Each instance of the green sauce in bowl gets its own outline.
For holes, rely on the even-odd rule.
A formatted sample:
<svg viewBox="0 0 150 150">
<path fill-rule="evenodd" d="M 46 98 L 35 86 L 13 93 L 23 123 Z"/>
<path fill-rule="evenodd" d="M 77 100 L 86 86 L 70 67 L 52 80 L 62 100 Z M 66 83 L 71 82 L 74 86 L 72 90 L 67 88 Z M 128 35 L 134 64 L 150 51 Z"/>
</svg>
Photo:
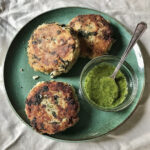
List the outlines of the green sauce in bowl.
<svg viewBox="0 0 150 150">
<path fill-rule="evenodd" d="M 125 100 L 126 96 L 128 93 L 128 88 L 126 78 L 124 74 L 123 74 L 120 70 L 116 76 L 115 80 L 113 80 L 110 76 L 113 72 L 115 68 L 114 66 L 108 63 L 101 63 L 90 70 L 87 74 L 85 78 L 85 82 L 84 86 L 86 94 L 89 100 L 102 107 L 107 108 L 111 108 L 115 107 L 119 105 Z"/>
</svg>

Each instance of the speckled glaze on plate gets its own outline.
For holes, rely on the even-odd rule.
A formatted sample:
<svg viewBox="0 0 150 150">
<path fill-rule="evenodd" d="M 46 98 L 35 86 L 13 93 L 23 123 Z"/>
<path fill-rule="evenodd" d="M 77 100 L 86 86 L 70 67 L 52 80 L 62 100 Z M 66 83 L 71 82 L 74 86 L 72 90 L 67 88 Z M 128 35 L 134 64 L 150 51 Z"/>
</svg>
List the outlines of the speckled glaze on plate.
<svg viewBox="0 0 150 150">
<path fill-rule="evenodd" d="M 30 37 L 34 29 L 39 25 L 43 23 L 47 23 L 56 22 L 66 24 L 74 17 L 81 14 L 99 14 L 101 15 L 112 24 L 116 41 L 111 49 L 110 54 L 120 57 L 127 45 L 131 37 L 130 33 L 126 30 L 124 26 L 114 19 L 106 14 L 95 10 L 85 8 L 73 7 L 68 7 L 66 8 L 62 8 L 50 11 L 47 12 L 38 16 L 25 25 L 18 33 L 15 37 L 10 46 L 5 60 L 4 69 L 4 83 L 7 95 L 11 104 L 17 115 L 24 123 L 30 126 L 24 110 L 25 106 L 25 100 L 27 95 L 30 90 L 37 82 L 51 80 L 49 76 L 42 73 L 33 71 L 33 69 L 29 66 L 27 56 L 27 44 Z M 79 99 L 81 107 L 79 115 L 80 119 L 78 123 L 74 127 L 70 128 L 63 132 L 53 135 L 42 135 L 47 137 L 59 140 L 72 141 L 80 141 L 89 140 L 106 134 L 115 129 L 122 124 L 129 118 L 134 111 L 138 103 L 143 91 L 145 82 L 144 67 L 143 58 L 139 46 L 136 44 L 133 49 L 128 56 L 126 60 L 133 68 L 137 75 L 138 81 L 138 91 L 133 103 L 128 107 L 124 110 L 119 112 L 106 112 L 98 110 L 89 105 L 85 100 Z M 59 81 L 63 81 L 68 83 L 72 85 L 76 88 L 76 92 L 78 93 L 79 85 L 79 79 L 81 71 L 85 65 L 89 60 L 80 58 L 70 71 L 69 73 L 61 75 L 54 80 Z M 31 76 L 36 75 L 41 77 L 37 80 L 33 80 Z M 22 67 L 24 70 L 23 72 L 19 72 Z"/>
</svg>

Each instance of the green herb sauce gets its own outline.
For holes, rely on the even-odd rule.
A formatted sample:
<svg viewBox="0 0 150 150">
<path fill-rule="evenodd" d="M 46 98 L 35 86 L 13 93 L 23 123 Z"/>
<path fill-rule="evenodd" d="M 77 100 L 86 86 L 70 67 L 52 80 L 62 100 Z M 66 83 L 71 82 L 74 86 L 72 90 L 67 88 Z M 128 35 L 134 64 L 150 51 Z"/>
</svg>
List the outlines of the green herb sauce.
<svg viewBox="0 0 150 150">
<path fill-rule="evenodd" d="M 87 97 L 96 104 L 102 107 L 109 108 L 115 107 L 122 103 L 125 99 L 128 92 L 127 83 L 125 76 L 121 71 L 118 72 L 114 81 L 110 76 L 113 72 L 115 68 L 114 66 L 108 63 L 103 63 L 96 66 L 88 72 L 88 73 L 85 79 L 85 83 L 84 86 Z"/>
</svg>

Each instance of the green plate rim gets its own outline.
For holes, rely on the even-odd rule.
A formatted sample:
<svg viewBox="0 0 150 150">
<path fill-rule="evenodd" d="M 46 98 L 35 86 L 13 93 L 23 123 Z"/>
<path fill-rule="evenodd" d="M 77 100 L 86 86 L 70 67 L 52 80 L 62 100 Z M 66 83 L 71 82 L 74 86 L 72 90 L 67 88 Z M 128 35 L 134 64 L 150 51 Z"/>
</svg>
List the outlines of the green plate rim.
<svg viewBox="0 0 150 150">
<path fill-rule="evenodd" d="M 16 115 L 22 123 L 24 123 L 30 129 L 35 132 L 39 135 L 41 133 L 36 132 L 33 128 L 24 121 L 16 111 L 11 102 L 8 96 L 5 83 L 5 79 L 4 72 L 6 63 L 6 59 L 8 54 L 8 52 L 13 42 L 16 37 L 26 25 L 33 21 L 34 19 L 51 11 L 53 11 L 61 9 L 73 8 L 78 8 L 82 9 L 91 10 L 100 13 L 109 17 L 113 19 L 124 28 L 129 35 L 132 36 L 131 31 L 129 31 L 125 25 L 124 25 L 119 21 L 115 18 L 114 18 L 106 13 L 90 8 L 86 7 L 81 7 L 71 6 L 69 7 L 61 7 L 54 9 L 46 11 L 36 16 L 30 20 L 24 25 L 19 29 L 11 41 L 4 59 L 3 68 L 3 80 L 4 94 L 6 95 L 7 99 L 8 102 L 10 106 L 15 113 Z M 113 129 L 104 134 L 100 135 L 93 136 L 89 138 L 80 139 L 70 140 L 65 140 L 52 137 L 48 136 L 42 136 L 48 139 L 52 139 L 61 142 L 80 142 L 91 141 L 97 138 L 102 137 L 113 132 L 113 131 L 117 129 L 125 123 L 133 114 L 136 110 L 140 102 L 144 92 L 145 86 L 145 66 L 143 54 L 142 55 L 141 49 L 137 41 L 137 44 L 136 44 L 139 49 L 141 53 L 141 55 L 143 59 L 144 76 L 143 87 L 138 101 L 134 109 L 126 119 L 121 123 Z"/>
</svg>

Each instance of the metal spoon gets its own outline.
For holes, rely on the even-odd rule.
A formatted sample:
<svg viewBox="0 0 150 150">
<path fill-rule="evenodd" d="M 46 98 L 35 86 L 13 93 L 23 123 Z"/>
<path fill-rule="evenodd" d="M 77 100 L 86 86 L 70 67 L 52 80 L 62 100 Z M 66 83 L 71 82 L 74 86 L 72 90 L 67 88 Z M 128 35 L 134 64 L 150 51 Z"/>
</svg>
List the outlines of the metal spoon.
<svg viewBox="0 0 150 150">
<path fill-rule="evenodd" d="M 128 54 L 131 50 L 135 44 L 141 36 L 146 29 L 147 28 L 147 24 L 143 22 L 139 22 L 141 23 L 138 23 L 135 30 L 130 42 L 122 56 L 112 75 L 110 77 L 114 79 L 115 79 L 116 75 L 118 72 L 121 66 L 125 60 Z"/>
</svg>

